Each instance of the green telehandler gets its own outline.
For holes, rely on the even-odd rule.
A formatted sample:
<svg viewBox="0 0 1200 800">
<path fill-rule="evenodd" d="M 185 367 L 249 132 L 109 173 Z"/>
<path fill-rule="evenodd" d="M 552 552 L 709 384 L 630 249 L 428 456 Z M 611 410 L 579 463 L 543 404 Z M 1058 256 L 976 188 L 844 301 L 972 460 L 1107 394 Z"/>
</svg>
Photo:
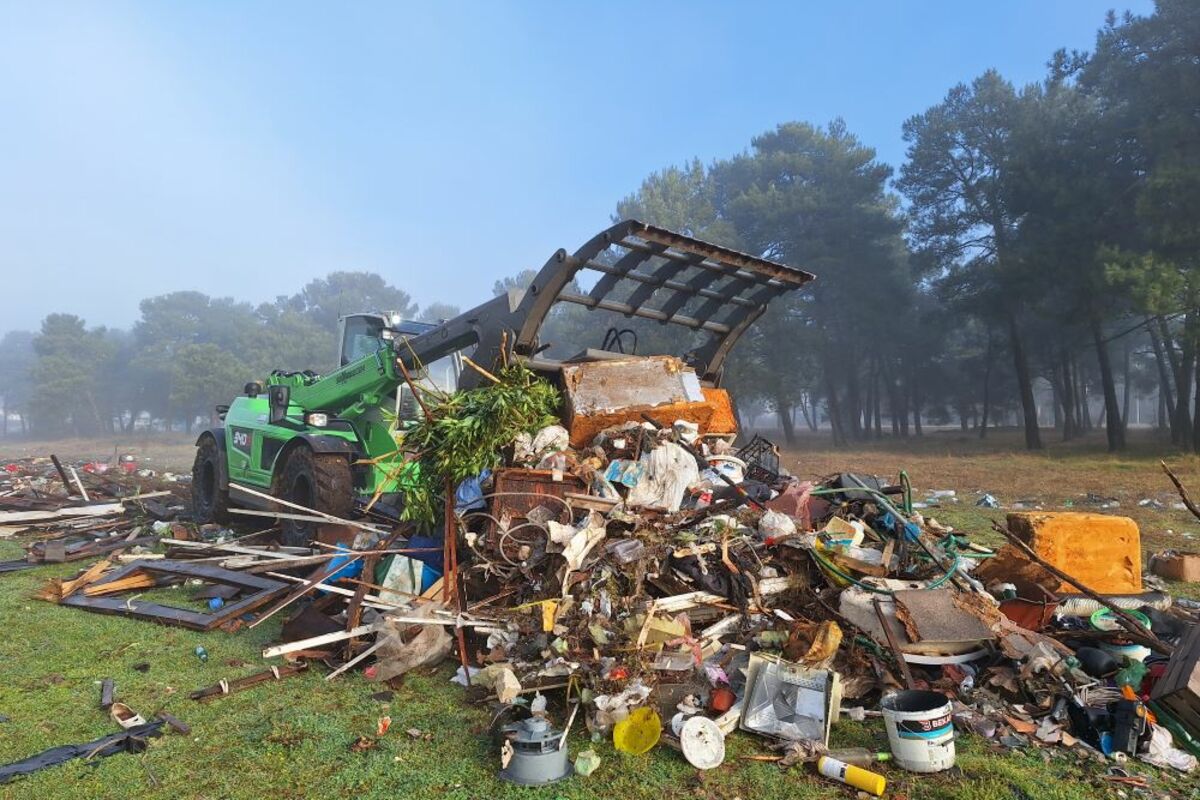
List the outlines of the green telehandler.
<svg viewBox="0 0 1200 800">
<path fill-rule="evenodd" d="M 410 321 L 386 312 L 354 313 L 339 320 L 339 368 L 323 376 L 308 372 L 273 372 L 264 383 L 247 383 L 243 395 L 217 410 L 221 423 L 199 434 L 193 471 L 192 510 L 196 522 L 226 521 L 232 505 L 281 512 L 282 541 L 291 545 L 307 545 L 316 533 L 316 524 L 292 507 L 279 508 L 263 494 L 343 519 L 364 513 L 398 519 L 407 482 L 416 466 L 397 444 L 399 427 L 419 410 L 404 371 L 418 387 L 432 385 L 445 392 L 474 389 L 482 378 L 477 370 L 462 370 L 465 355 L 487 368 L 503 358 L 520 360 L 536 373 L 553 378 L 564 361 L 548 357 L 553 347 L 538 335 L 556 307 L 586 308 L 584 331 L 602 332 L 598 344 L 566 359 L 573 361 L 628 355 L 626 347 L 636 348 L 637 332 L 625 326 L 633 318 L 690 330 L 685 358 L 705 385 L 717 386 L 728 351 L 772 300 L 807 283 L 815 276 L 800 270 L 629 219 L 604 230 L 572 254 L 556 250 L 527 288 L 511 290 L 450 320 L 434 324 Z"/>
</svg>

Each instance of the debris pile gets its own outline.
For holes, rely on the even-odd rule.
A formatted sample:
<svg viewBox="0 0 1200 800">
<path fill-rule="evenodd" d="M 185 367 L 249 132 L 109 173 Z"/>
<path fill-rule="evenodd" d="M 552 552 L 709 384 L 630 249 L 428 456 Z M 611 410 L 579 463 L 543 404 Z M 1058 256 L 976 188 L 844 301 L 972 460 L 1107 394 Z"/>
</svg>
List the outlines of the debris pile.
<svg viewBox="0 0 1200 800">
<path fill-rule="evenodd" d="M 591 747 L 567 761 L 569 734 L 580 726 L 634 756 L 666 744 L 699 770 L 722 765 L 726 738 L 737 729 L 761 737 L 782 766 L 811 762 L 820 774 L 877 795 L 884 792 L 883 759 L 911 772 L 936 772 L 954 765 L 954 729 L 982 737 L 998 748 L 1046 748 L 1192 771 L 1200 750 L 1200 631 L 1194 604 L 1178 603 L 1143 579 L 1139 533 L 1132 520 L 1097 514 L 1013 512 L 999 533 L 1008 544 L 995 551 L 921 513 L 906 474 L 893 481 L 851 471 L 806 481 L 787 472 L 777 448 L 759 436 L 740 446 L 728 395 L 701 384 L 678 358 L 636 358 L 572 363 L 562 370 L 560 418 L 543 419 L 547 384 L 524 382 L 539 397 L 519 434 L 498 440 L 493 429 L 460 436 L 445 416 L 476 406 L 427 398 L 419 461 L 426 469 L 418 510 L 407 523 L 338 517 L 290 504 L 275 509 L 320 523 L 313 547 L 281 547 L 267 530 L 243 536 L 223 527 L 187 525 L 176 494 L 91 477 L 94 495 L 87 501 L 70 493 L 74 480 L 16 465 L 0 503 L 28 546 L 28 563 L 98 557 L 79 577 L 47 585 L 44 598 L 65 605 L 207 630 L 234 630 L 281 618 L 279 641 L 262 652 L 275 666 L 196 690 L 191 697 L 204 702 L 324 663 L 332 680 L 353 671 L 394 688 L 407 672 L 453 657 L 470 703 L 494 703 L 501 778 L 535 786 L 604 769 Z M 883 715 L 891 753 L 828 751 L 830 731 L 843 716 Z M 203 610 L 162 605 L 130 595 L 170 584 L 187 586 Z M 447 512 L 438 523 L 422 523 L 422 516 L 441 507 Z"/>
</svg>

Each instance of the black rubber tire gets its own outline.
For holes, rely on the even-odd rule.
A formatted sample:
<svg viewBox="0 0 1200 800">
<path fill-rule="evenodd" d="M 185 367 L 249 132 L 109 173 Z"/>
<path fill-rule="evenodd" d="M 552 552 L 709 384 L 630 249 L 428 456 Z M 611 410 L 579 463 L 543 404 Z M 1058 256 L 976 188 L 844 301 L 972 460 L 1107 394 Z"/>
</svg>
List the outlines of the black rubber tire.
<svg viewBox="0 0 1200 800">
<path fill-rule="evenodd" d="M 198 445 L 192 473 L 191 498 L 192 519 L 196 522 L 202 524 L 227 522 L 229 518 L 229 490 L 220 488 L 220 479 L 223 455 L 220 450 L 215 439 L 210 435 L 204 435 Z"/>
<path fill-rule="evenodd" d="M 353 510 L 353 485 L 350 464 L 346 457 L 335 454 L 316 454 L 308 446 L 298 446 L 289 453 L 280 475 L 277 496 L 296 504 L 346 519 Z M 301 547 L 311 544 L 317 532 L 317 523 L 283 519 L 281 523 L 281 539 L 284 545 Z M 283 508 L 284 512 L 303 513 L 295 509 Z"/>
</svg>

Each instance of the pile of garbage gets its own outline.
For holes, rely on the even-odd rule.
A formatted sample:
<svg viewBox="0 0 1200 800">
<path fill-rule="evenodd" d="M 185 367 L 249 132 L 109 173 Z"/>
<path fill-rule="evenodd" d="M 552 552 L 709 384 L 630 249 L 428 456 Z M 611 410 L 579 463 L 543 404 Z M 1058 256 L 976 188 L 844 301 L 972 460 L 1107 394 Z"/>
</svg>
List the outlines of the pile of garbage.
<svg viewBox="0 0 1200 800">
<path fill-rule="evenodd" d="M 277 616 L 284 620 L 278 642 L 262 654 L 287 663 L 198 690 L 191 696 L 206 701 L 324 663 L 332 679 L 358 669 L 368 681 L 395 684 L 409 671 L 455 657 L 468 701 L 493 704 L 501 778 L 532 786 L 594 772 L 602 759 L 590 746 L 569 760 L 568 735 L 581 727 L 632 756 L 666 745 L 698 769 L 718 768 L 734 730 L 759 737 L 782 766 L 814 762 L 819 773 L 879 796 L 885 789 L 885 759 L 910 772 L 935 772 L 953 767 L 955 730 L 982 737 L 997 748 L 1043 748 L 1191 772 L 1200 754 L 1200 621 L 1195 603 L 1173 598 L 1142 573 L 1140 536 L 1134 521 L 1111 515 L 1031 511 L 1009 513 L 998 551 L 921 513 L 906 474 L 891 480 L 850 471 L 808 481 L 788 473 L 774 444 L 757 436 L 741 444 L 728 396 L 700 384 L 677 359 L 627 359 L 565 365 L 560 420 L 506 441 L 484 470 L 452 486 L 443 527 L 336 517 L 292 504 L 244 517 L 299 514 L 321 524 L 313 548 L 280 547 L 269 529 L 245 535 L 226 528 L 189 525 L 175 495 L 110 496 L 124 527 L 83 515 L 95 505 L 63 498 L 73 481 L 63 476 L 54 514 L 71 509 L 72 520 L 21 521 L 31 562 L 47 561 L 51 544 L 105 533 L 87 554 L 103 558 L 79 576 L 47 586 L 44 599 L 88 610 L 145 618 L 201 630 L 251 628 Z M 830 731 L 845 717 L 883 716 L 890 747 L 883 753 L 828 750 Z M 131 597 L 131 593 L 166 585 L 188 585 L 207 611 L 169 607 Z M 0 498 L 2 517 L 47 499 L 25 488 Z M 618 401 L 636 379 L 636 405 Z M 154 553 L 137 554 L 149 531 Z"/>
</svg>

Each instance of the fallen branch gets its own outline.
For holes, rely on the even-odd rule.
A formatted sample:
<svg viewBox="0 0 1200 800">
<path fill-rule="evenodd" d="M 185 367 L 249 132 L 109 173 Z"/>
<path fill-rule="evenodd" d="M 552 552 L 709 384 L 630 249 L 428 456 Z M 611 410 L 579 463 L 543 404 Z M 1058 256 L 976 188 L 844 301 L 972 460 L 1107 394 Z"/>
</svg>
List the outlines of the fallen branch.
<svg viewBox="0 0 1200 800">
<path fill-rule="evenodd" d="M 1200 520 L 1200 509 L 1190 497 L 1187 491 L 1179 479 L 1167 465 L 1164 460 L 1160 460 L 1160 464 L 1162 468 L 1174 485 L 1186 508 L 1195 516 Z"/>
</svg>

